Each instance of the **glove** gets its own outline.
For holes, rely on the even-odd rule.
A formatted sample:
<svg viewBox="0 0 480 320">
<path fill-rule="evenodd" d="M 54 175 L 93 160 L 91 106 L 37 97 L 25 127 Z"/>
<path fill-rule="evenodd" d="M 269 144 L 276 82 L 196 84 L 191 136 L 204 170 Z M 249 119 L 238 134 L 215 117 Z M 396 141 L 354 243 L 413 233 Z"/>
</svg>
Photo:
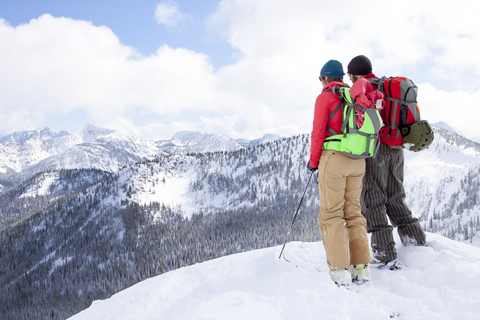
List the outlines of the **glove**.
<svg viewBox="0 0 480 320">
<path fill-rule="evenodd" d="M 310 166 L 310 162 L 307 162 L 307 169 L 313 172 L 317 170 L 319 168 L 317 167 L 318 168 L 313 168 Z"/>
</svg>

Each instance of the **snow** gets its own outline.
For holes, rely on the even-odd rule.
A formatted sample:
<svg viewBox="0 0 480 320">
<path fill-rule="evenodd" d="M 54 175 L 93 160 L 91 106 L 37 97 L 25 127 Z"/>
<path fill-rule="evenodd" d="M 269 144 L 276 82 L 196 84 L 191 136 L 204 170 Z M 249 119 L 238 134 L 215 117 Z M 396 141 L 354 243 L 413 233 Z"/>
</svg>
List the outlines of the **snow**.
<svg viewBox="0 0 480 320">
<path fill-rule="evenodd" d="M 166 148 L 167 151 L 178 154 L 191 152 L 198 153 L 203 153 L 211 151 L 232 151 L 242 149 L 243 147 L 240 143 L 222 135 L 214 134 L 208 134 L 200 132 L 188 131 L 179 131 L 170 140 L 172 148 Z"/>
<path fill-rule="evenodd" d="M 310 243 L 288 242 L 284 254 L 291 262 L 279 258 L 281 246 L 232 255 L 172 271 L 141 282 L 103 301 L 94 301 L 89 308 L 70 318 L 74 320 L 143 319 L 181 320 L 186 319 L 208 320 L 263 319 L 389 319 L 393 317 L 399 319 L 480 319 L 480 248 L 449 239 L 429 232 L 427 236 L 428 247 L 405 247 L 397 244 L 398 256 L 405 266 L 402 270 L 394 271 L 371 268 L 372 283 L 364 285 L 355 285 L 349 290 L 337 287 L 330 279 L 323 246 L 321 242 Z M 396 244 L 401 242 L 396 235 Z"/>
<path fill-rule="evenodd" d="M 453 128 L 450 125 L 443 121 L 433 123 L 433 125 L 437 127 L 448 131 L 459 135 L 464 136 L 460 131 Z"/>
<path fill-rule="evenodd" d="M 79 133 L 80 137 L 81 136 L 84 143 L 90 143 L 94 141 L 100 137 L 108 135 L 115 132 L 115 130 L 112 130 L 99 127 L 91 123 L 88 123 Z"/>
<path fill-rule="evenodd" d="M 141 192 L 135 199 L 138 203 L 145 204 L 149 204 L 153 202 L 159 202 L 173 207 L 181 205 L 182 209 L 186 216 L 190 217 L 196 209 L 191 193 L 189 192 L 190 186 L 190 181 L 195 178 L 196 178 L 197 174 L 193 169 L 188 170 L 188 171 L 177 176 L 173 176 L 165 179 L 165 183 L 161 183 L 151 187 L 149 183 L 143 183 L 143 189 L 151 188 L 150 192 Z"/>
<path fill-rule="evenodd" d="M 200 153 L 222 151 L 232 151 L 243 149 L 243 146 L 229 138 L 220 135 L 206 134 L 198 132 L 181 132 L 176 135 L 177 146 L 169 140 L 162 143 L 147 141 L 133 134 L 120 130 L 113 130 L 99 127 L 89 123 L 76 134 L 70 134 L 66 131 L 56 132 L 48 128 L 41 130 L 17 132 L 8 136 L 0 137 L 0 173 L 6 173 L 12 171 L 32 176 L 36 173 L 44 171 L 67 169 L 97 169 L 109 172 L 116 172 L 124 166 L 147 160 L 151 160 L 174 153 Z"/>
<path fill-rule="evenodd" d="M 52 267 L 49 272 L 50 277 L 54 271 L 54 269 L 61 267 L 68 264 L 68 263 L 74 259 L 73 257 L 68 257 L 64 258 L 59 258 L 52 262 Z"/>
<path fill-rule="evenodd" d="M 34 197 L 37 195 L 46 195 L 50 193 L 49 189 L 51 185 L 55 183 L 58 179 L 60 175 L 56 172 L 52 172 L 50 173 L 44 173 L 43 177 L 44 178 L 39 181 L 38 185 L 31 185 L 20 197 L 20 198 L 29 197 Z"/>
</svg>

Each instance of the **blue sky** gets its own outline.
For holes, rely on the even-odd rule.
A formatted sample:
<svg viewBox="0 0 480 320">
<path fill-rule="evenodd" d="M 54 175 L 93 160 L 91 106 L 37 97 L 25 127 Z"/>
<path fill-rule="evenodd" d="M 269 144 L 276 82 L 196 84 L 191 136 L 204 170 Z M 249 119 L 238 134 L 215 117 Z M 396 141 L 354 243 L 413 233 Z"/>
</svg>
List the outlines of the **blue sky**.
<svg viewBox="0 0 480 320">
<path fill-rule="evenodd" d="M 476 53 L 480 42 L 480 23 L 475 15 L 480 6 L 476 1 L 406 1 L 401 5 L 374 0 L 343 2 L 342 10 L 333 2 L 313 0 L 215 0 L 69 1 L 45 1 L 1 0 L 0 9 L 0 137 L 13 132 L 46 127 L 76 133 L 89 122 L 109 128 L 126 130 L 149 140 L 169 139 L 177 131 L 188 130 L 222 134 L 234 138 L 255 139 L 269 132 L 286 136 L 311 132 L 314 101 L 321 89 L 317 78 L 320 67 L 330 59 L 338 59 L 346 66 L 355 55 L 364 54 L 371 57 L 376 75 L 403 75 L 412 78 L 419 87 L 422 116 L 432 122 L 444 121 L 470 137 L 478 136 L 475 118 L 464 115 L 479 114 L 475 103 L 480 97 L 480 63 Z"/>
<path fill-rule="evenodd" d="M 64 0 L 28 0 L 2 0 L 0 6 L 1 10 L 0 17 L 6 20 L 13 26 L 27 23 L 32 19 L 37 18 L 46 13 L 56 17 L 65 17 L 92 22 L 96 26 L 106 25 L 111 29 L 124 45 L 132 46 L 145 55 L 153 54 L 163 44 L 167 44 L 173 47 L 187 47 L 194 51 L 207 53 L 210 57 L 213 65 L 217 67 L 233 62 L 234 51 L 228 43 L 205 30 L 205 21 L 215 10 L 219 3 L 219 0 L 186 0 L 174 2 L 170 1 L 148 0 L 135 1 L 119 0 L 86 0 L 82 1 Z M 155 18 L 155 11 L 160 2 L 174 7 L 185 16 L 176 25 L 171 27 L 159 22 Z"/>
</svg>

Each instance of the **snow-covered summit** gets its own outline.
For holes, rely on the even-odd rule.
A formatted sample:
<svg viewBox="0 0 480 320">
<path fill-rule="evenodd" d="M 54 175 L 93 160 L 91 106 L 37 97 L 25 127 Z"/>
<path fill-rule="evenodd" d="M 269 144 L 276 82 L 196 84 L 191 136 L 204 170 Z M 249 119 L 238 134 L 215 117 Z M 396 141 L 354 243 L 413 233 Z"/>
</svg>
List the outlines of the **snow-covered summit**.
<svg viewBox="0 0 480 320">
<path fill-rule="evenodd" d="M 39 172 L 52 170 L 71 169 L 96 169 L 109 172 L 114 172 L 124 166 L 140 161 L 149 160 L 167 153 L 157 147 L 154 142 L 146 141 L 130 133 L 119 130 L 112 130 L 99 127 L 90 123 L 76 134 L 69 134 L 64 131 L 58 133 L 48 128 L 12 134 L 2 138 L 10 143 L 0 144 L 0 173 L 6 174 L 12 180 L 23 180 Z"/>
<path fill-rule="evenodd" d="M 330 279 L 322 242 L 307 243 L 293 242 L 288 243 L 284 253 L 289 262 L 279 258 L 280 246 L 228 256 L 172 271 L 141 282 L 102 301 L 94 301 L 89 308 L 70 318 L 72 320 L 99 320 L 144 319 L 180 320 L 194 319 L 229 320 L 260 319 L 296 320 L 319 319 L 439 319 L 480 319 L 480 248 L 457 242 L 435 234 L 427 233 L 428 247 L 397 247 L 399 258 L 405 267 L 398 271 L 371 269 L 372 283 L 365 285 L 355 285 L 349 290 L 337 287 Z"/>
<path fill-rule="evenodd" d="M 15 132 L 4 137 L 0 138 L 0 144 L 15 143 L 20 144 L 25 142 L 31 139 L 38 140 L 42 140 L 44 141 L 65 136 L 70 135 L 67 131 L 63 131 L 57 132 L 47 127 L 41 129 L 31 130 L 27 131 Z"/>
<path fill-rule="evenodd" d="M 194 145 L 198 143 L 208 137 L 209 135 L 202 132 L 188 131 L 180 131 L 175 134 L 170 140 L 170 141 L 178 146 L 183 146 Z"/>
<path fill-rule="evenodd" d="M 432 124 L 437 127 L 459 135 L 464 136 L 461 132 L 453 128 L 445 122 L 444 121 L 440 121 Z"/>
<path fill-rule="evenodd" d="M 197 153 L 217 151 L 233 151 L 244 148 L 243 146 L 237 142 L 227 137 L 216 134 L 209 134 L 201 132 L 185 131 L 180 131 L 173 136 L 169 141 L 173 144 L 167 150 L 172 153 L 183 153 L 190 152 Z"/>
<path fill-rule="evenodd" d="M 77 133 L 71 134 L 65 131 L 57 132 L 49 128 L 39 129 L 31 131 L 16 132 L 0 139 L 0 175 L 16 183 L 42 171 L 68 169 L 96 169 L 109 172 L 115 172 L 120 168 L 141 161 L 150 160 L 167 155 L 175 154 L 204 153 L 223 151 L 227 152 L 246 148 L 243 145 L 227 137 L 216 134 L 208 134 L 200 132 L 182 131 L 174 135 L 170 140 L 153 142 L 145 140 L 129 132 L 104 128 L 89 123 Z M 255 145 L 276 138 L 270 135 L 266 135 L 260 139 L 254 141 Z"/>
<path fill-rule="evenodd" d="M 99 137 L 108 135 L 115 132 L 115 130 L 108 129 L 99 127 L 91 123 L 89 123 L 78 133 L 81 137 L 83 142 L 86 143 L 90 143 L 98 139 Z"/>
<path fill-rule="evenodd" d="M 252 140 L 245 140 L 241 139 L 235 140 L 239 143 L 246 147 L 250 148 L 255 147 L 261 144 L 273 141 L 282 139 L 282 137 L 278 135 L 274 134 L 265 134 L 265 135 L 258 139 Z"/>
</svg>

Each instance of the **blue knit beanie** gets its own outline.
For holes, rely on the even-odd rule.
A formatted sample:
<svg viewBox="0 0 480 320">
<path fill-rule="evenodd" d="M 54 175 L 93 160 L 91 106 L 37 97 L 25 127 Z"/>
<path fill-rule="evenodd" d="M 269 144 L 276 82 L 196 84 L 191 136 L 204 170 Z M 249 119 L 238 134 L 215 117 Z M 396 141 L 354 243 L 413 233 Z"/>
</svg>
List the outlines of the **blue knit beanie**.
<svg viewBox="0 0 480 320">
<path fill-rule="evenodd" d="M 338 78 L 343 79 L 344 73 L 342 64 L 339 61 L 335 60 L 329 60 L 322 68 L 320 72 L 320 77 L 334 77 Z"/>
</svg>

